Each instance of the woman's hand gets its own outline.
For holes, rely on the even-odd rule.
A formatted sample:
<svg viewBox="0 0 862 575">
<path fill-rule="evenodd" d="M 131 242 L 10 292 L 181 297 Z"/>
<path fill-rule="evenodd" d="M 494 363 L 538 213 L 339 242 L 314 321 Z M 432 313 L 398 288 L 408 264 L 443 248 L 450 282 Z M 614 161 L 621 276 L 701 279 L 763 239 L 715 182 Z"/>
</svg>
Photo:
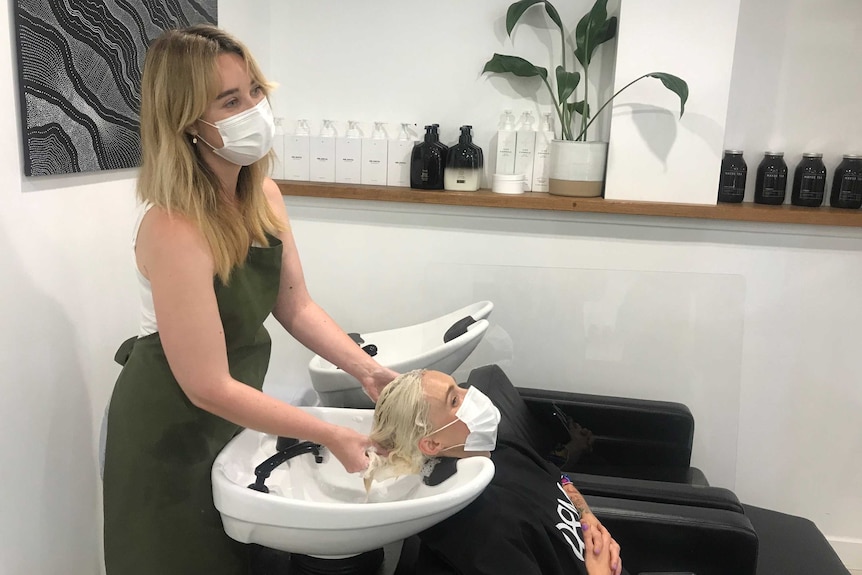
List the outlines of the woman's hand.
<svg viewBox="0 0 862 575">
<path fill-rule="evenodd" d="M 391 369 L 380 366 L 380 367 L 361 381 L 364 392 L 376 403 L 380 393 L 386 385 L 396 378 L 399 374 Z"/>
<path fill-rule="evenodd" d="M 605 564 L 610 571 L 595 571 L 599 573 L 608 573 L 612 575 L 620 575 L 622 571 L 622 561 L 620 557 L 620 546 L 610 535 L 606 529 L 592 512 L 585 512 L 580 520 L 588 553 L 584 560 L 607 557 Z M 589 562 L 587 562 L 588 574 L 593 575 L 593 571 L 589 570 Z"/>
<path fill-rule="evenodd" d="M 369 465 L 369 459 L 367 455 L 367 450 L 372 444 L 369 438 L 351 429 L 339 426 L 335 428 L 334 437 L 326 446 L 330 451 L 339 461 L 349 473 L 352 473 L 364 471 Z"/>
</svg>

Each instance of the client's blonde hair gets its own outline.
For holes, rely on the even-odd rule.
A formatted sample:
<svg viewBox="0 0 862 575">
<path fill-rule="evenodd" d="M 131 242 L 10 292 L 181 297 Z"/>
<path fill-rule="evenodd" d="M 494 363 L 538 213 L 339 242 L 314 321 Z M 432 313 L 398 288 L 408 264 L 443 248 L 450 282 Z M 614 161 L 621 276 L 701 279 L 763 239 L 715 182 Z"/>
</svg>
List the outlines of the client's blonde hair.
<svg viewBox="0 0 862 575">
<path fill-rule="evenodd" d="M 426 369 L 409 371 L 401 375 L 388 384 L 380 394 L 375 409 L 370 439 L 388 451 L 388 455 L 382 456 L 375 453 L 370 453 L 370 464 L 365 474 L 366 482 L 372 479 L 381 480 L 391 477 L 419 473 L 428 458 L 419 449 L 419 441 L 433 430 L 429 417 L 429 406 L 422 382 Z"/>
</svg>

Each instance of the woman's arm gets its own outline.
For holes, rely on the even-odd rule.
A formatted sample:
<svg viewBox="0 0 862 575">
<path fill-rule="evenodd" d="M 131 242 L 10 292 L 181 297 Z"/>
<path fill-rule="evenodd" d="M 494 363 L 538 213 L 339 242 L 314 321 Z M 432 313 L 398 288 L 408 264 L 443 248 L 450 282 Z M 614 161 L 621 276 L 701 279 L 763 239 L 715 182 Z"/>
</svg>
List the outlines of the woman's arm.
<svg viewBox="0 0 862 575">
<path fill-rule="evenodd" d="M 236 380 L 230 375 L 224 335 L 213 286 L 214 266 L 207 242 L 191 222 L 179 215 L 170 216 L 162 209 L 155 207 L 148 212 L 141 225 L 136 248 L 136 257 L 140 271 L 150 280 L 160 336 L 170 368 L 185 394 L 194 405 L 236 424 L 272 434 L 307 439 L 327 446 L 349 471 L 359 471 L 368 464 L 363 451 L 369 444 L 367 438 L 351 430 L 324 422 L 295 407 L 266 395 Z"/>
<path fill-rule="evenodd" d="M 368 395 L 375 401 L 383 387 L 399 374 L 381 366 L 357 345 L 311 297 L 306 286 L 298 253 L 290 227 L 282 195 L 274 182 L 267 178 L 264 183 L 264 190 L 274 212 L 283 222 L 285 229 L 280 235 L 283 246 L 283 255 L 280 290 L 273 315 L 290 334 L 305 346 L 359 380 Z"/>
<path fill-rule="evenodd" d="M 607 565 L 612 575 L 620 575 L 622 568 L 622 562 L 620 558 L 620 547 L 590 509 L 584 498 L 567 477 L 563 474 L 562 481 L 563 489 L 580 515 L 583 532 L 588 551 L 588 555 L 594 557 L 608 555 Z"/>
</svg>

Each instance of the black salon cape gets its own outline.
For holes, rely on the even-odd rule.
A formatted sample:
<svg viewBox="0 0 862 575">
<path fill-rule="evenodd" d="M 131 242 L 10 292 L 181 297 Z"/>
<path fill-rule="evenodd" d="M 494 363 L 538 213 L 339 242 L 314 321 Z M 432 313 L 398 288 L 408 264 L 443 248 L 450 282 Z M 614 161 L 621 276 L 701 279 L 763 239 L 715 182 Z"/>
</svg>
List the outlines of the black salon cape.
<svg viewBox="0 0 862 575">
<path fill-rule="evenodd" d="M 421 544 L 416 575 L 574 575 L 588 573 L 582 558 L 585 552 L 578 514 L 559 483 L 560 473 L 557 468 L 541 459 L 533 450 L 519 442 L 501 439 L 491 457 L 496 466 L 495 477 L 475 501 L 456 514 L 420 534 Z"/>
</svg>

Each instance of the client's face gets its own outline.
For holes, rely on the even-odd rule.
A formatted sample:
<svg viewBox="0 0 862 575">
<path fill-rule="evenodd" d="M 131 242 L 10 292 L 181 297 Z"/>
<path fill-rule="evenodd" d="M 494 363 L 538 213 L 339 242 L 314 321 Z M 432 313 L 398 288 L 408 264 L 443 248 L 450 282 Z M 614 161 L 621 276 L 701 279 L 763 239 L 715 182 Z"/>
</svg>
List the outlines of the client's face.
<svg viewBox="0 0 862 575">
<path fill-rule="evenodd" d="M 451 376 L 437 371 L 428 371 L 424 375 L 422 380 L 424 391 L 429 407 L 429 418 L 433 430 L 440 430 L 422 440 L 422 450 L 428 455 L 439 455 L 454 457 L 462 457 L 466 455 L 461 446 L 465 443 L 469 432 L 467 425 L 462 421 L 456 418 L 456 413 L 461 404 L 466 393 L 465 389 L 459 387 Z M 450 449 L 445 449 L 453 446 L 460 446 Z M 446 424 L 452 424 L 442 429 Z M 477 455 L 473 452 L 468 455 Z"/>
</svg>

